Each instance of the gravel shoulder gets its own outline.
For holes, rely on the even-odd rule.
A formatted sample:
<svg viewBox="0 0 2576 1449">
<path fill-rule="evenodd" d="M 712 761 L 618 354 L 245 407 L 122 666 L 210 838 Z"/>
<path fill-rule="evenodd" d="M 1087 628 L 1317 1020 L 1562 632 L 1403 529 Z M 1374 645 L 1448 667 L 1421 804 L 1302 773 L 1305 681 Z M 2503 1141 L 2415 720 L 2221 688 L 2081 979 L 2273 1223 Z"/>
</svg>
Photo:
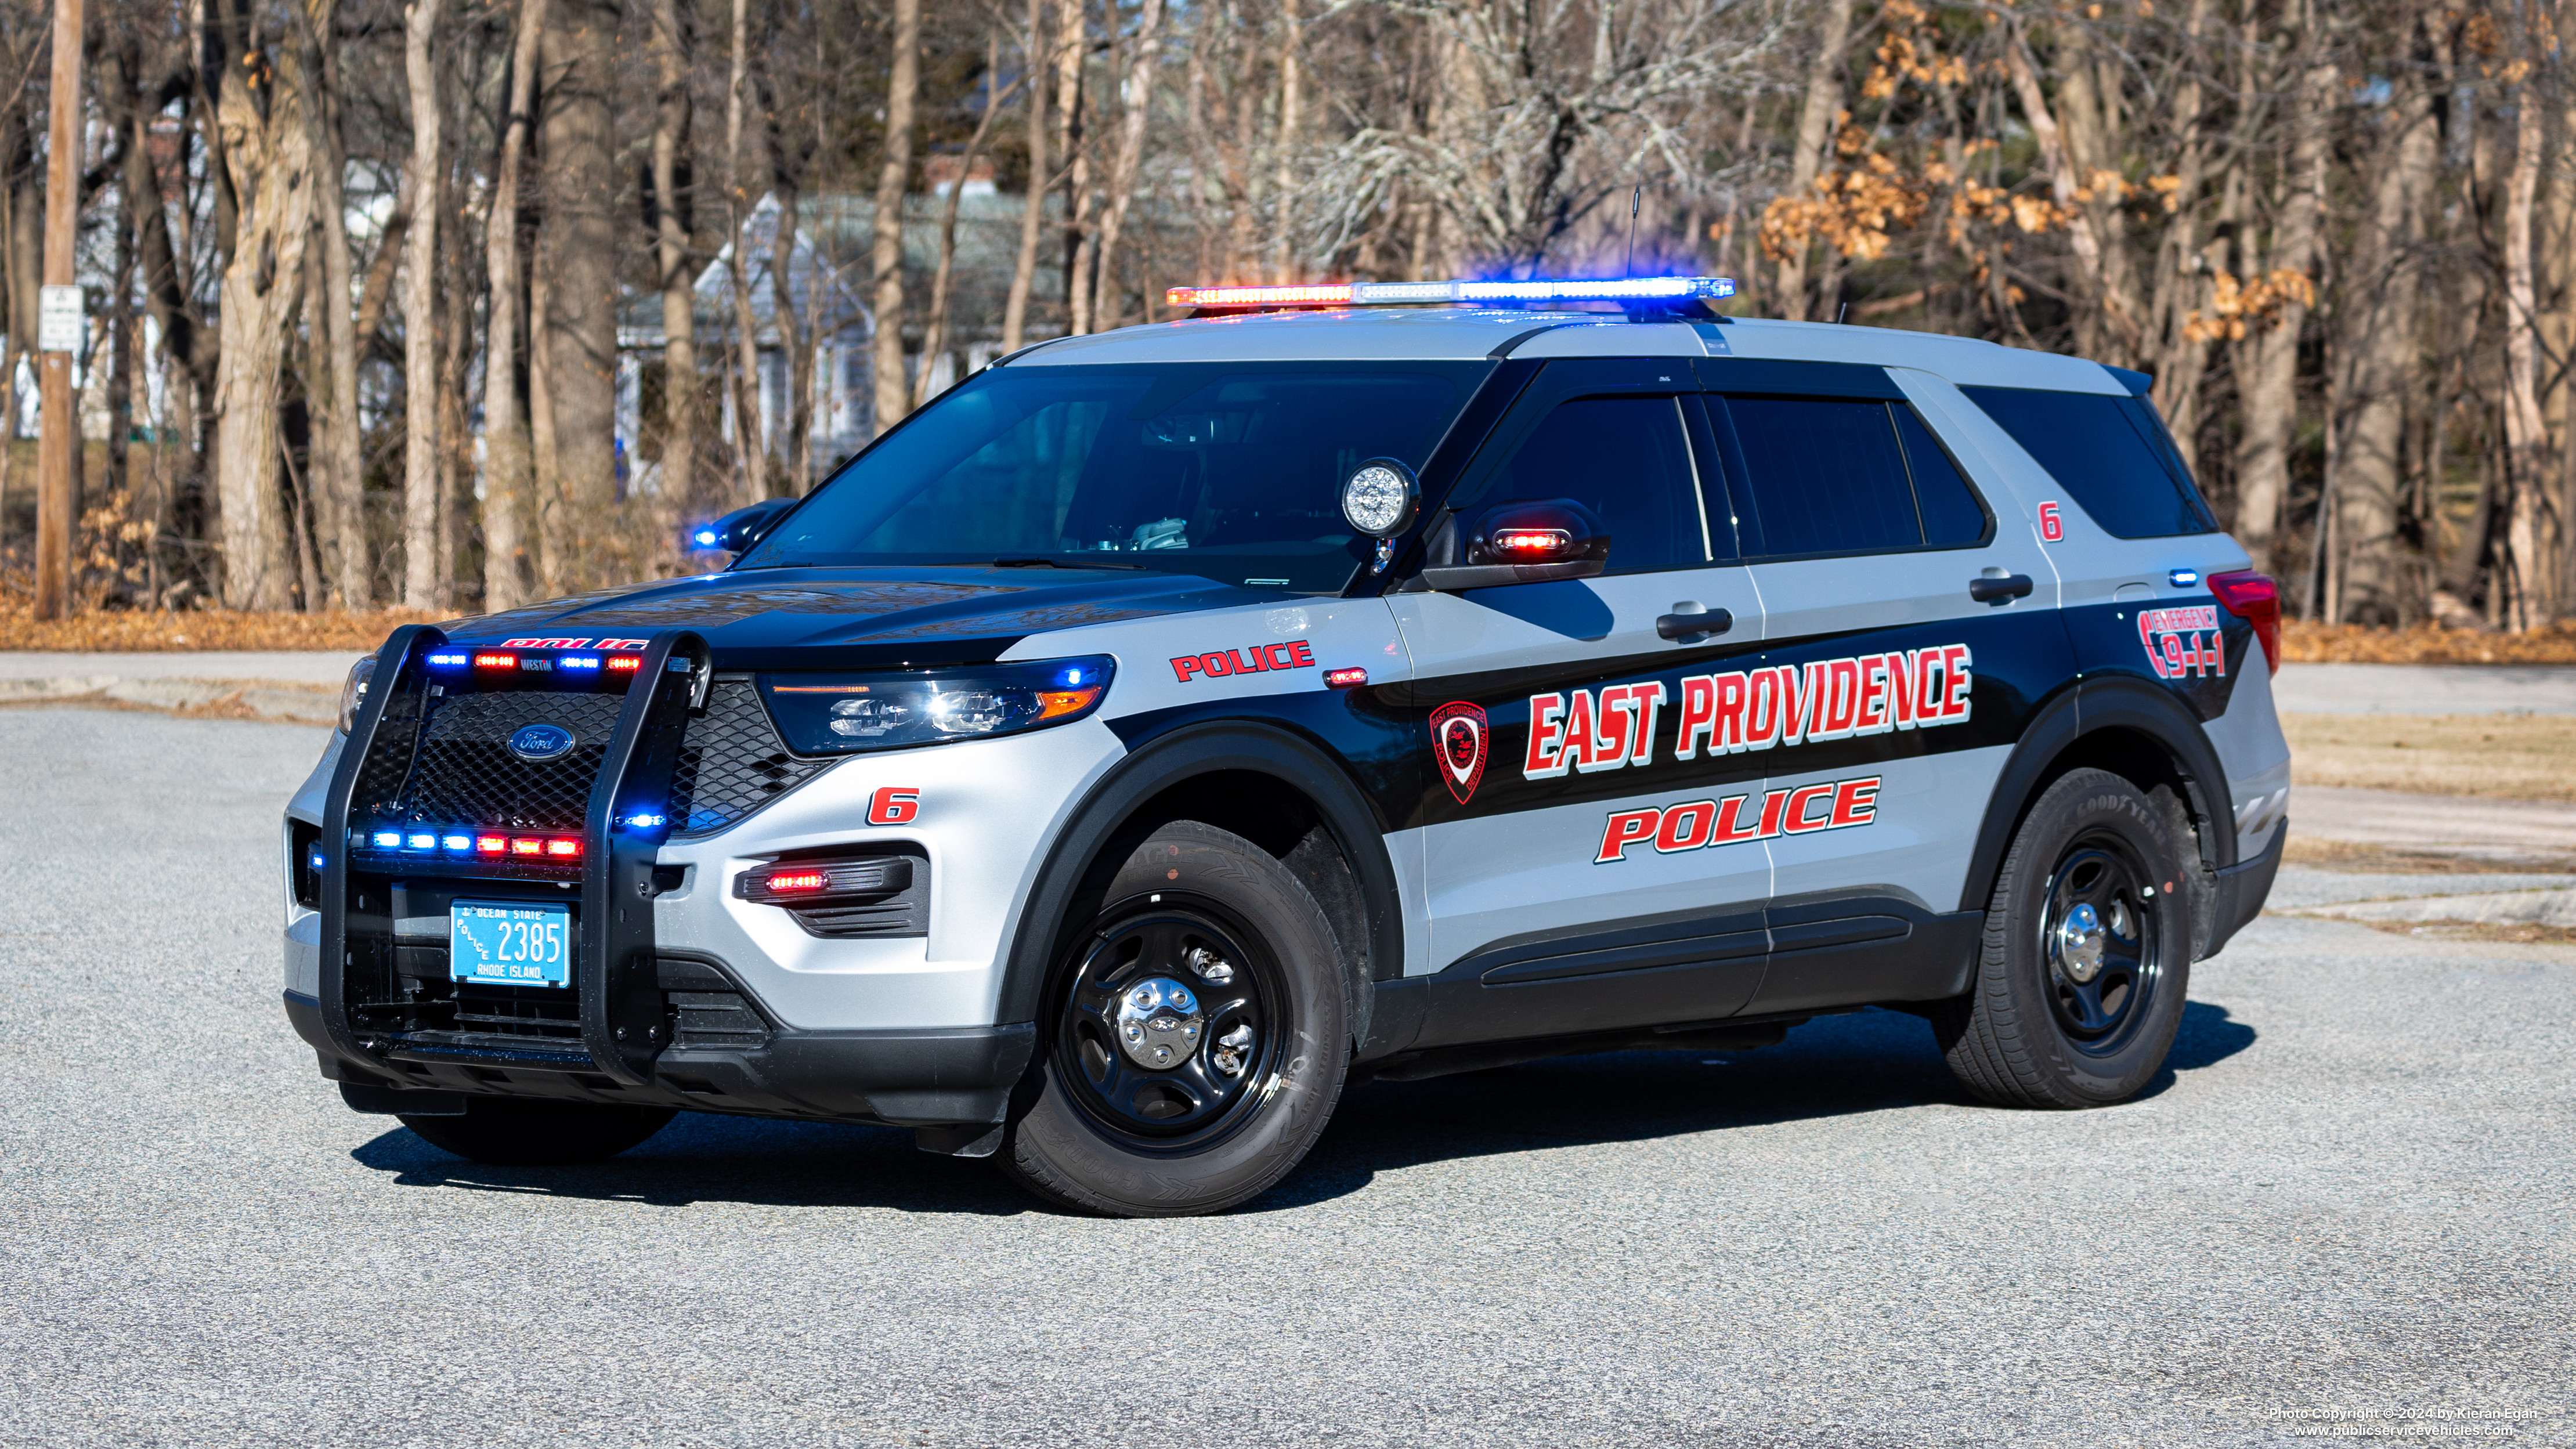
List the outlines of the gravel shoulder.
<svg viewBox="0 0 2576 1449">
<path fill-rule="evenodd" d="M 1310 1162 L 1252 1208 L 1220 1219 L 1114 1223 L 1042 1212 L 980 1164 L 922 1155 L 893 1130 L 688 1117 L 632 1155 L 590 1169 L 506 1171 L 467 1164 L 337 1102 L 279 1016 L 276 813 L 325 737 L 299 726 L 63 708 L 0 711 L 0 748 L 22 766 L 0 836 L 18 869 L 0 874 L 0 1220 L 0 1444 L 1158 1445 L 1205 1440 L 1366 1445 L 2290 1444 L 2390 1441 L 2307 1433 L 2341 1415 L 2446 1414 L 2524 1443 L 2575 1444 L 2576 948 L 2410 938 L 2339 920 L 2267 916 L 2197 970 L 2172 1071 L 2135 1104 L 2073 1115 L 1993 1110 L 1963 1100 L 1917 1019 L 1883 1011 L 1819 1020 L 1750 1055 L 1619 1054 L 1354 1090 Z"/>
</svg>

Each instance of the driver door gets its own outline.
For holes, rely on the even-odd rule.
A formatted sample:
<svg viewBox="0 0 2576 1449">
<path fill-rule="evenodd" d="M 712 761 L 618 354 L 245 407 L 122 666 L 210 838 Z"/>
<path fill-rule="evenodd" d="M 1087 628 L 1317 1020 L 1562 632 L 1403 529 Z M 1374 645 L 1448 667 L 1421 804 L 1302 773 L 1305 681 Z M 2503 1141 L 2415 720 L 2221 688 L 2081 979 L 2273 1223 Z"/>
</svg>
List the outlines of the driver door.
<svg viewBox="0 0 2576 1449">
<path fill-rule="evenodd" d="M 1441 526 L 1470 531 L 1481 513 L 1507 503 L 1570 499 L 1600 518 L 1611 538 L 1603 575 L 1438 594 L 1412 586 L 1388 597 L 1414 665 L 1415 741 L 1426 757 L 1419 811 L 1432 971 L 1451 973 L 1416 1046 L 1513 1035 L 1544 1035 L 1724 1016 L 1749 998 L 1760 977 L 1771 860 L 1758 838 L 1713 845 L 1714 824 L 1730 795 L 1762 803 L 1760 756 L 1675 753 L 1687 692 L 1763 637 L 1763 611 L 1725 519 L 1708 519 L 1698 478 L 1713 445 L 1687 362 L 1650 358 L 1550 362 L 1461 479 Z M 1660 617 L 1721 609 L 1734 616 L 1727 632 L 1670 640 L 1657 630 Z"/>
</svg>

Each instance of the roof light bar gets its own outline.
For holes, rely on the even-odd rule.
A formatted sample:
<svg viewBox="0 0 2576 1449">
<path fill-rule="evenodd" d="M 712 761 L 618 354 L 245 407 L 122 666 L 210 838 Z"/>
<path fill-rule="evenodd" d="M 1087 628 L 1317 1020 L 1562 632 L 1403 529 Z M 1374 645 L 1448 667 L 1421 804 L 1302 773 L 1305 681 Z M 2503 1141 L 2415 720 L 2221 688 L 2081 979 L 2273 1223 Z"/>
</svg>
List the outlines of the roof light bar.
<svg viewBox="0 0 2576 1449">
<path fill-rule="evenodd" d="M 1668 277 L 1651 278 L 1349 283 L 1284 286 L 1171 287 L 1167 292 L 1168 306 L 1196 308 L 1397 305 L 1503 301 L 1624 301 L 1720 299 L 1735 295 L 1736 282 L 1724 277 Z"/>
</svg>

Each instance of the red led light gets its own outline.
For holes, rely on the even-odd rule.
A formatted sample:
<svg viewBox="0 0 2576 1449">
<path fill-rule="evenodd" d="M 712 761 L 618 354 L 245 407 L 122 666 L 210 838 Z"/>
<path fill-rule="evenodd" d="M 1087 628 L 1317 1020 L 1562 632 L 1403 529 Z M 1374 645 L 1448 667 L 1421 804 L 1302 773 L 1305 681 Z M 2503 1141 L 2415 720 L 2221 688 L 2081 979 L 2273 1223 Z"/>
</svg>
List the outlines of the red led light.
<svg viewBox="0 0 2576 1449">
<path fill-rule="evenodd" d="M 773 893 L 811 891 L 823 889 L 829 881 L 826 873 L 819 870 L 774 873 L 766 878 L 765 888 Z"/>
<path fill-rule="evenodd" d="M 546 854 L 551 857 L 579 857 L 583 844 L 577 839 L 557 838 L 546 841 Z"/>
<path fill-rule="evenodd" d="M 481 835 L 476 838 L 475 847 L 478 853 L 489 854 L 500 854 L 505 852 L 507 848 L 506 838 L 498 835 Z"/>
<path fill-rule="evenodd" d="M 1367 671 L 1361 666 L 1328 670 L 1324 677 L 1328 688 L 1343 689 L 1364 686 L 1367 682 Z"/>
<path fill-rule="evenodd" d="M 1279 286 L 1174 287 L 1167 290 L 1167 305 L 1175 307 L 1346 304 L 1355 299 L 1351 283 Z"/>
<path fill-rule="evenodd" d="M 536 856 L 542 854 L 544 847 L 543 840 L 529 837 L 513 837 L 510 842 L 511 853 L 515 855 L 528 856 Z"/>
<path fill-rule="evenodd" d="M 473 656 L 473 667 L 478 668 L 503 669 L 516 669 L 518 662 L 516 655 L 498 653 L 479 653 Z"/>
<path fill-rule="evenodd" d="M 633 671 L 641 667 L 641 658 L 636 656 L 613 656 L 606 660 L 606 668 L 613 671 Z"/>
<path fill-rule="evenodd" d="M 1506 554 L 1544 554 L 1558 552 L 1571 544 L 1571 535 L 1563 529 L 1514 529 L 1498 532 L 1494 538 L 1494 548 Z"/>
</svg>

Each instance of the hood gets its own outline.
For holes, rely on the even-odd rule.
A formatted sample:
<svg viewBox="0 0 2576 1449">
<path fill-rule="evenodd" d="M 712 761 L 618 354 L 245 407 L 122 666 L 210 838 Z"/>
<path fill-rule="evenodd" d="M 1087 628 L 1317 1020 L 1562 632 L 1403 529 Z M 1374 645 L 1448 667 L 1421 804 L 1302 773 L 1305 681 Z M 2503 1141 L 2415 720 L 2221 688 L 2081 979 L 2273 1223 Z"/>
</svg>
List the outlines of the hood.
<svg viewBox="0 0 2576 1449">
<path fill-rule="evenodd" d="M 451 621 L 439 627 L 453 642 L 494 646 L 517 640 L 561 640 L 566 648 L 600 647 L 611 639 L 641 640 L 660 629 L 692 629 L 710 642 L 718 668 L 736 670 L 950 665 L 990 662 L 1028 636 L 1069 628 L 1277 601 L 1289 594 L 1224 585 L 1196 576 L 1113 570 L 1035 568 L 878 569 L 804 568 L 744 570 L 626 585 L 493 614 Z"/>
</svg>

